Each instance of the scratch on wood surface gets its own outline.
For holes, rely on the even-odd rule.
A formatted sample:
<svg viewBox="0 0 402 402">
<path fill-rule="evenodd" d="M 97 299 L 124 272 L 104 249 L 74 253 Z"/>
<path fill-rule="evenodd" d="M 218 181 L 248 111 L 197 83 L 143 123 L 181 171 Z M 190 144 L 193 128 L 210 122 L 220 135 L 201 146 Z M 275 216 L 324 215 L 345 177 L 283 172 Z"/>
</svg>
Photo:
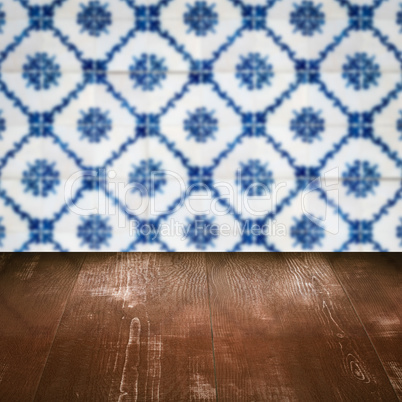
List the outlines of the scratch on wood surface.
<svg viewBox="0 0 402 402">
<path fill-rule="evenodd" d="M 196 357 L 189 357 L 189 365 L 190 387 L 190 399 L 198 401 L 211 401 L 216 399 L 216 391 L 215 387 L 211 384 L 205 376 L 201 374 L 203 372 L 202 361 L 200 364 L 200 359 Z"/>
<path fill-rule="evenodd" d="M 115 269 L 113 274 L 116 279 L 112 286 L 108 281 L 94 281 L 93 285 L 90 291 L 91 296 L 100 297 L 110 297 L 118 301 L 123 303 L 123 309 L 127 307 L 132 308 L 139 305 L 145 305 L 147 300 L 147 291 L 146 285 L 148 280 L 149 258 L 138 262 L 133 254 L 123 254 L 116 254 Z M 105 275 L 111 274 L 110 272 L 103 274 Z"/>
<path fill-rule="evenodd" d="M 13 255 L 13 253 L 1 253 L 0 256 L 0 272 L 7 267 L 7 263 L 11 258 Z"/>
<path fill-rule="evenodd" d="M 1 383 L 6 372 L 8 368 L 8 364 L 3 360 L 3 362 L 0 363 L 0 383 Z"/>
<path fill-rule="evenodd" d="M 388 316 L 374 316 L 369 318 L 370 325 L 375 325 L 380 332 L 382 336 L 394 336 L 394 335 L 398 336 L 401 330 L 401 323 L 400 319 L 396 314 L 388 313 Z"/>
<path fill-rule="evenodd" d="M 402 393 L 402 366 L 399 362 L 395 361 L 391 361 L 387 363 L 389 367 L 392 371 L 392 375 L 391 373 L 390 379 L 395 389 Z"/>
<path fill-rule="evenodd" d="M 194 373 L 190 380 L 191 382 L 190 387 L 190 391 L 193 399 L 198 401 L 200 400 L 207 401 L 214 400 L 216 393 L 215 389 L 211 385 L 205 377 L 198 373 Z"/>
<path fill-rule="evenodd" d="M 394 371 L 396 375 L 396 377 L 402 380 L 402 364 L 401 366 L 400 362 L 394 361 L 390 361 L 388 364 Z"/>
<path fill-rule="evenodd" d="M 343 338 L 345 337 L 345 333 L 344 331 L 339 325 L 334 318 L 329 306 L 328 305 L 324 299 L 323 301 L 323 309 L 324 313 L 336 327 L 338 331 L 336 334 L 339 338 Z"/>
<path fill-rule="evenodd" d="M 122 377 L 121 376 L 119 402 L 133 402 L 137 401 L 138 395 L 138 375 L 139 377 L 138 369 L 140 358 L 140 339 L 141 327 L 139 319 L 135 317 L 131 320 L 130 324 L 129 335 L 125 351 L 125 356 Z"/>
<path fill-rule="evenodd" d="M 150 324 L 148 321 L 148 336 L 147 359 L 146 389 L 145 401 L 147 400 L 148 386 L 150 386 L 150 390 L 149 401 L 159 401 L 160 386 L 161 376 L 161 366 L 162 344 L 162 340 L 160 335 L 150 335 Z"/>
<path fill-rule="evenodd" d="M 292 294 L 302 296 L 297 298 L 298 305 L 308 306 L 309 305 L 315 304 L 316 297 L 322 297 L 323 295 L 328 293 L 324 285 L 328 280 L 323 272 L 318 272 L 312 269 L 310 261 L 306 260 L 304 256 L 302 257 L 299 256 L 294 258 L 292 256 L 286 260 L 289 267 L 289 272 L 295 278 L 289 283 Z"/>
<path fill-rule="evenodd" d="M 324 299 L 322 304 L 323 308 L 323 311 L 329 320 L 329 323 L 333 323 L 335 330 L 335 334 L 338 338 L 338 342 L 340 346 L 343 361 L 345 370 L 350 374 L 356 379 L 363 382 L 368 383 L 372 382 L 370 376 L 368 372 L 365 368 L 363 362 L 356 356 L 355 349 L 351 343 L 350 337 L 347 334 L 340 326 L 334 317 L 333 312 L 330 307 L 331 303 L 328 304 Z"/>
<path fill-rule="evenodd" d="M 325 315 L 328 319 L 328 322 L 333 324 L 335 330 L 334 332 L 338 339 L 342 355 L 343 364 L 346 371 L 353 376 L 356 380 L 362 381 L 366 383 L 370 383 L 371 381 L 369 374 L 365 368 L 363 362 L 358 357 L 355 353 L 355 349 L 351 343 L 350 337 L 347 334 L 340 326 L 336 320 L 330 307 L 331 303 L 327 303 L 324 299 L 322 305 L 323 311 Z"/>
<path fill-rule="evenodd" d="M 138 305 L 145 305 L 147 300 L 147 295 L 146 284 L 148 279 L 149 257 L 146 261 L 136 264 L 132 261 L 132 254 L 126 255 L 123 254 L 118 262 L 116 275 L 118 279 L 118 286 L 111 290 L 106 288 L 107 295 L 113 297 L 115 300 L 123 302 L 123 308 L 127 307 L 132 308 Z"/>
<path fill-rule="evenodd" d="M 16 272 L 16 276 L 23 281 L 30 280 L 34 272 L 34 270 L 38 263 L 41 256 L 39 252 L 38 254 L 34 254 L 30 260 L 26 265 L 26 266 L 22 271 L 18 271 Z"/>
</svg>

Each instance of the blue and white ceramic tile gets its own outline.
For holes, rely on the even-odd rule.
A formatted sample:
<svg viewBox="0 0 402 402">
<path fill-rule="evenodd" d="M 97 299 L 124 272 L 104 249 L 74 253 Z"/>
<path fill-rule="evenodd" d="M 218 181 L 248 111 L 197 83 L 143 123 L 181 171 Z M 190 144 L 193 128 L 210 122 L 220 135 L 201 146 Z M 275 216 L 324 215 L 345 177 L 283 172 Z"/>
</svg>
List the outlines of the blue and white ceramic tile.
<svg viewBox="0 0 402 402">
<path fill-rule="evenodd" d="M 402 250 L 402 2 L 393 0 L 0 0 L 0 250 L 39 250 L 210 251 L 353 250 Z"/>
</svg>

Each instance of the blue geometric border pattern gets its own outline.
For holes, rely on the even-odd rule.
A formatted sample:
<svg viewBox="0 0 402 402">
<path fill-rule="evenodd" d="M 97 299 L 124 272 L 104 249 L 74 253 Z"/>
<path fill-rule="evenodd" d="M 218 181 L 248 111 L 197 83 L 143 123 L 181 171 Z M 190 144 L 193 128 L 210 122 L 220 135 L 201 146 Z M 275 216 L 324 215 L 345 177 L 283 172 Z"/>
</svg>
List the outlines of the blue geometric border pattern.
<svg viewBox="0 0 402 402">
<path fill-rule="evenodd" d="M 0 249 L 20 251 L 44 250 L 207 251 L 373 250 L 377 251 L 402 250 L 402 2 L 385 0 L 0 0 Z"/>
</svg>

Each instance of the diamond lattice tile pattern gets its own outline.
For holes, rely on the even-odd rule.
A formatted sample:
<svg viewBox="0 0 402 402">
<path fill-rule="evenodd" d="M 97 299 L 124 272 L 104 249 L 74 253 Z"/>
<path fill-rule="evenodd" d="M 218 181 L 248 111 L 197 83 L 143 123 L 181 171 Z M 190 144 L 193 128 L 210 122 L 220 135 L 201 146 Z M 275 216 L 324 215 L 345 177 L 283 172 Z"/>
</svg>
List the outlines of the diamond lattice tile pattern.
<svg viewBox="0 0 402 402">
<path fill-rule="evenodd" d="M 25 0 L 0 0 L 0 250 L 36 250 L 211 251 L 360 250 L 402 250 L 402 3 L 394 0 Z"/>
</svg>

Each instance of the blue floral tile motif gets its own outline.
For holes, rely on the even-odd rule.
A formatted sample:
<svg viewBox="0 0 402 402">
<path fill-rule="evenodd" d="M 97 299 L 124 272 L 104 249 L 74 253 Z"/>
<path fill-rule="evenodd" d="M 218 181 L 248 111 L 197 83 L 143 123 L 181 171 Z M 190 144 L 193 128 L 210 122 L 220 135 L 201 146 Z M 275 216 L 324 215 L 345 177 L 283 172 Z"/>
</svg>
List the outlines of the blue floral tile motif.
<svg viewBox="0 0 402 402">
<path fill-rule="evenodd" d="M 241 56 L 239 64 L 236 65 L 236 76 L 240 82 L 240 87 L 244 86 L 251 91 L 256 89 L 259 90 L 266 86 L 271 86 L 271 80 L 274 74 L 272 65 L 268 63 L 269 56 L 262 57 L 259 53 L 250 53 L 246 56 Z"/>
<path fill-rule="evenodd" d="M 370 138 L 373 133 L 373 116 L 369 113 L 351 113 L 349 116 L 349 134 L 351 137 L 358 138 L 360 137 L 365 138 Z"/>
<path fill-rule="evenodd" d="M 81 4 L 81 10 L 77 16 L 77 24 L 81 26 L 81 33 L 85 32 L 92 36 L 99 37 L 103 33 L 108 33 L 107 27 L 112 24 L 112 20 L 111 13 L 107 9 L 109 5 L 106 3 L 103 4 L 96 0 L 97 1 L 91 1 L 87 4 Z"/>
<path fill-rule="evenodd" d="M 212 169 L 207 167 L 201 167 L 195 166 L 197 167 L 191 167 L 189 170 L 189 186 L 194 189 L 201 189 L 207 187 L 211 188 L 213 186 Z"/>
<path fill-rule="evenodd" d="M 0 2 L 0 34 L 3 33 L 3 27 L 5 24 L 6 19 L 6 15 L 4 11 L 2 9 L 3 6 Z"/>
<path fill-rule="evenodd" d="M 82 239 L 81 246 L 85 246 L 92 250 L 98 250 L 102 248 L 102 246 L 109 246 L 108 239 L 112 238 L 112 232 L 113 228 L 108 224 L 109 218 L 98 215 L 89 215 L 91 216 L 81 218 L 82 223 L 78 226 L 77 230 L 77 234 L 78 238 Z"/>
<path fill-rule="evenodd" d="M 399 11 L 398 11 L 396 19 L 396 23 L 401 26 L 400 31 L 401 33 L 402 31 L 402 3 L 400 3 L 401 10 Z"/>
<path fill-rule="evenodd" d="M 372 226 L 372 222 L 364 221 L 366 220 L 361 221 L 357 220 L 359 221 L 355 221 L 351 222 L 350 233 L 350 235 L 351 241 L 362 244 L 366 244 L 372 241 L 372 232 L 373 228 Z"/>
<path fill-rule="evenodd" d="M 214 27 L 218 24 L 218 14 L 214 10 L 216 4 L 209 4 L 205 1 L 197 1 L 193 4 L 187 4 L 188 11 L 183 15 L 184 22 L 188 27 L 187 33 L 194 32 L 198 36 L 205 36 L 209 33 L 215 33 Z"/>
<path fill-rule="evenodd" d="M 104 82 L 106 78 L 107 66 L 105 62 L 100 60 L 83 60 L 82 67 L 85 81 L 89 83 L 100 83 Z"/>
<path fill-rule="evenodd" d="M 198 84 L 211 82 L 213 77 L 212 67 L 212 63 L 210 61 L 196 60 L 192 62 L 189 75 L 190 81 L 193 84 Z"/>
<path fill-rule="evenodd" d="M 358 198 L 364 198 L 371 193 L 371 194 L 375 194 L 375 187 L 379 186 L 379 179 L 382 177 L 378 171 L 378 166 L 367 161 L 356 160 L 353 164 L 348 164 L 346 170 L 342 173 L 343 181 L 343 185 L 348 188 L 347 194 L 351 194 Z"/>
<path fill-rule="evenodd" d="M 160 25 L 159 18 L 159 7 L 154 5 L 148 6 L 140 6 L 136 7 L 135 11 L 136 19 L 136 26 L 139 31 L 157 31 Z"/>
<path fill-rule="evenodd" d="M 400 135 L 399 139 L 402 140 L 402 110 L 399 112 L 401 116 L 397 121 L 396 126 L 397 130 L 400 134 Z"/>
<path fill-rule="evenodd" d="M 154 54 L 142 54 L 139 58 L 133 57 L 134 63 L 130 67 L 130 77 L 134 82 L 134 88 L 138 87 L 145 91 L 152 91 L 156 87 L 162 87 L 161 82 L 166 79 L 167 68 L 165 64 L 165 60 L 163 58 L 159 58 Z"/>
<path fill-rule="evenodd" d="M 136 129 L 136 133 L 138 137 L 140 137 L 144 138 L 148 136 L 157 135 L 159 132 L 159 118 L 157 115 L 151 114 L 143 114 L 138 116 L 137 115 L 136 123 L 137 121 Z"/>
<path fill-rule="evenodd" d="M 266 117 L 264 113 L 255 113 L 257 114 L 249 113 L 245 113 L 242 117 L 242 122 L 244 134 L 251 137 L 254 136 L 256 137 L 265 135 Z"/>
<path fill-rule="evenodd" d="M 319 177 L 319 169 L 312 167 L 301 166 L 296 169 L 296 178 L 299 188 L 304 189 L 308 188 L 311 182 L 312 182 L 317 178 Z"/>
<path fill-rule="evenodd" d="M 294 11 L 291 12 L 290 17 L 290 22 L 294 27 L 294 32 L 299 32 L 304 36 L 312 36 L 316 33 L 322 33 L 321 28 L 325 23 L 325 16 L 321 9 L 323 4 L 316 4 L 311 1 L 307 1 L 303 0 L 301 4 L 294 4 Z"/>
<path fill-rule="evenodd" d="M 243 7 L 242 11 L 243 21 L 245 28 L 251 30 L 256 29 L 254 30 L 264 29 L 266 25 L 266 14 L 267 10 L 265 6 L 248 6 Z"/>
<path fill-rule="evenodd" d="M 297 77 L 299 82 L 304 84 L 313 83 L 317 83 L 320 77 L 319 64 L 317 61 L 311 60 L 296 60 L 295 68 L 297 73 Z"/>
<path fill-rule="evenodd" d="M 194 138 L 195 142 L 204 143 L 211 139 L 216 139 L 215 134 L 218 130 L 218 120 L 214 116 L 214 110 L 209 111 L 204 107 L 200 107 L 202 108 L 198 108 L 193 112 L 187 112 L 188 118 L 184 120 L 184 130 L 189 133 L 186 139 L 190 139 Z"/>
<path fill-rule="evenodd" d="M 141 160 L 138 165 L 133 165 L 133 169 L 129 176 L 129 182 L 132 186 L 132 193 L 139 192 L 141 196 L 148 196 L 152 197 L 157 193 L 163 193 L 163 188 L 166 184 L 166 176 L 162 169 L 162 162 L 155 162 L 152 158 L 147 160 Z"/>
<path fill-rule="evenodd" d="M 44 137 L 48 136 L 52 134 L 53 122 L 53 118 L 52 114 L 46 112 L 42 113 L 35 112 L 30 114 L 29 119 L 30 130 L 30 134 L 35 137 Z"/>
<path fill-rule="evenodd" d="M 320 134 L 324 132 L 325 128 L 325 123 L 324 119 L 320 116 L 322 111 L 315 111 L 310 107 L 306 108 L 302 108 L 301 112 L 294 111 L 295 118 L 291 120 L 290 129 L 295 132 L 294 139 L 300 138 L 304 142 L 311 143 L 318 139 L 318 140 L 322 139 Z"/>
<path fill-rule="evenodd" d="M 265 245 L 266 235 L 263 230 L 260 229 L 264 227 L 263 220 L 258 219 L 256 220 L 247 220 L 244 226 L 244 231 L 242 235 L 242 243 L 245 245 Z"/>
<path fill-rule="evenodd" d="M 53 242 L 53 234 L 54 226 L 52 221 L 47 219 L 42 220 L 40 219 L 35 219 L 30 222 L 29 228 L 30 232 L 30 237 L 31 241 L 35 244 L 45 244 Z"/>
<path fill-rule="evenodd" d="M 396 234 L 397 238 L 401 239 L 400 240 L 400 246 L 402 246 L 402 216 L 400 219 L 400 226 L 399 224 L 396 230 Z"/>
<path fill-rule="evenodd" d="M 88 190 L 96 190 L 101 189 L 106 187 L 107 183 L 107 177 L 106 170 L 102 168 L 98 168 L 100 169 L 89 169 L 83 172 L 82 183 L 84 188 Z"/>
<path fill-rule="evenodd" d="M 291 237 L 295 239 L 294 247 L 301 246 L 303 250 L 312 250 L 316 246 L 322 246 L 321 240 L 325 237 L 325 229 L 319 226 L 307 217 L 308 216 L 303 215 L 300 219 L 294 218 L 294 225 L 291 227 L 290 232 Z"/>
<path fill-rule="evenodd" d="M 47 197 L 51 193 L 56 191 L 56 187 L 60 184 L 59 177 L 59 172 L 55 168 L 56 162 L 50 163 L 46 160 L 42 159 L 42 160 L 37 159 L 34 163 L 28 163 L 27 166 L 28 169 L 23 172 L 23 176 L 21 183 L 25 186 L 24 191 L 30 193 L 36 197 Z"/>
<path fill-rule="evenodd" d="M 0 218 L 0 246 L 3 246 L 3 240 L 6 236 L 6 230 L 5 226 L 2 225 L 3 218 L 1 216 Z"/>
<path fill-rule="evenodd" d="M 243 192 L 250 196 L 261 196 L 265 194 L 270 191 L 271 186 L 273 182 L 273 175 L 272 171 L 268 169 L 268 163 L 263 164 L 258 160 L 250 160 L 246 163 L 240 163 L 240 168 L 237 175 L 237 184 Z"/>
<path fill-rule="evenodd" d="M 357 30 L 367 30 L 372 28 L 373 12 L 373 7 L 365 5 L 361 6 L 356 5 L 352 5 L 349 10 L 349 14 L 351 27 Z"/>
<path fill-rule="evenodd" d="M 378 80 L 381 76 L 380 68 L 378 64 L 375 63 L 375 56 L 370 57 L 365 53 L 356 53 L 352 56 L 347 56 L 347 62 L 343 66 L 343 72 L 342 76 L 346 81 L 346 85 L 347 87 L 351 86 L 355 91 L 364 90 L 368 90 L 370 87 L 378 85 Z"/>
<path fill-rule="evenodd" d="M 209 247 L 213 246 L 215 241 L 219 236 L 219 228 L 215 223 L 214 225 L 213 219 L 208 217 L 204 215 L 198 215 L 192 219 L 187 219 L 188 224 L 185 230 L 185 237 L 188 241 L 188 245 L 194 246 L 199 250 L 205 250 Z"/>
<path fill-rule="evenodd" d="M 112 121 L 109 117 L 109 111 L 101 111 L 100 108 L 89 108 L 88 112 L 81 111 L 82 117 L 78 120 L 77 124 L 77 128 L 82 134 L 80 138 L 88 141 L 91 143 L 98 143 L 105 139 L 109 139 L 108 133 L 112 128 Z"/>
<path fill-rule="evenodd" d="M 139 234 L 137 240 L 137 244 L 154 244 L 158 243 L 159 239 L 159 234 L 158 225 L 153 221 L 144 221 L 142 222 L 138 222 Z"/>
<path fill-rule="evenodd" d="M 54 86 L 58 86 L 58 80 L 61 76 L 60 67 L 55 61 L 55 56 L 51 57 L 45 53 L 37 53 L 32 56 L 27 56 L 27 63 L 23 67 L 23 77 L 27 82 L 27 87 L 32 86 L 36 91 L 47 90 Z"/>
<path fill-rule="evenodd" d="M 357 250 L 402 250 L 402 78 L 402 0 L 14 0 L 0 0 L 0 250 L 59 250 L 168 251 L 211 250 L 226 251 Z M 96 203 L 100 215 L 87 216 L 76 209 Z M 130 231 L 122 222 L 151 228 L 147 234 Z M 186 238 L 165 229 L 165 224 L 183 231 Z M 302 212 L 304 194 L 308 194 L 308 213 Z M 193 197 L 201 199 L 202 210 L 194 209 Z M 145 212 L 130 209 L 140 202 Z M 340 224 L 337 232 L 330 231 L 334 222 Z M 247 225 L 257 225 L 257 233 Z M 320 211 L 325 219 L 313 215 Z"/>
<path fill-rule="evenodd" d="M 49 5 L 44 5 L 42 6 L 36 5 L 29 8 L 29 14 L 31 27 L 35 30 L 47 30 L 52 28 L 53 24 L 53 8 Z"/>
<path fill-rule="evenodd" d="M 0 140 L 3 139 L 2 133 L 6 130 L 6 122 L 4 118 L 2 116 L 2 112 L 0 109 Z"/>
</svg>

